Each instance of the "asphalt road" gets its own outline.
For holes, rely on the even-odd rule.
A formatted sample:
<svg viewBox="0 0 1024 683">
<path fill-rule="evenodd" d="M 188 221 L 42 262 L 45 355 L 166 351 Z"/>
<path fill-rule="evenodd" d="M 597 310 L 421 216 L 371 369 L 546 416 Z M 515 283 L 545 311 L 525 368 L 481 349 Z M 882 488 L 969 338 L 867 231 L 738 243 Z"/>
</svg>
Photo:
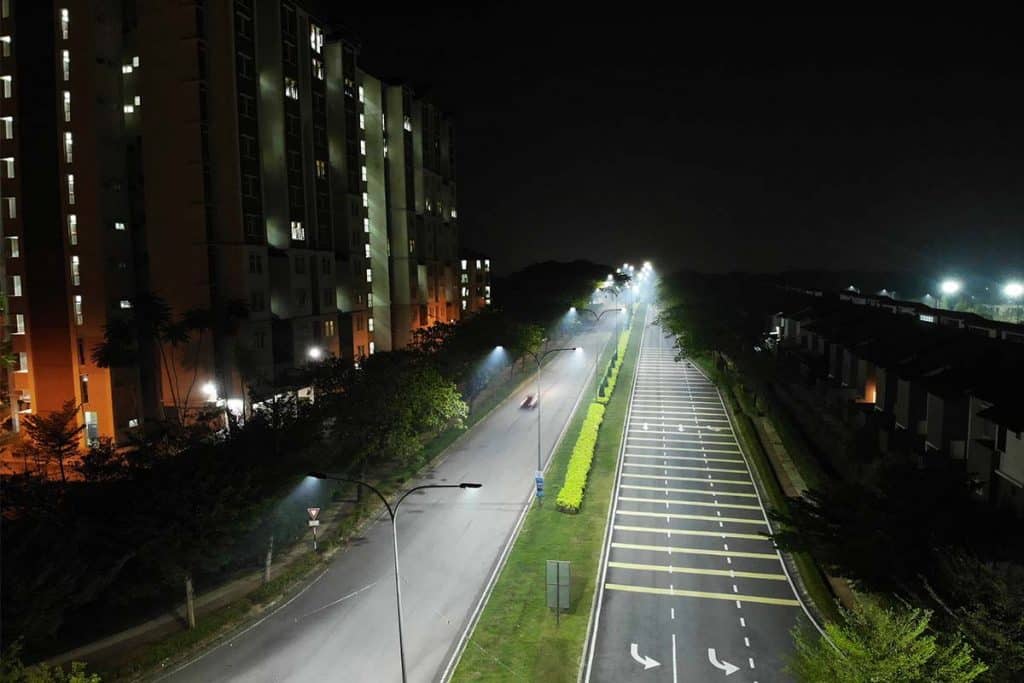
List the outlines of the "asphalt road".
<svg viewBox="0 0 1024 683">
<path fill-rule="evenodd" d="M 438 681 L 460 640 L 520 516 L 533 495 L 537 452 L 537 413 L 518 408 L 523 394 L 535 391 L 532 387 L 498 407 L 452 447 L 441 465 L 409 485 L 470 481 L 484 484 L 478 491 L 438 490 L 412 495 L 400 508 L 398 524 L 404 613 L 406 658 L 410 681 Z M 181 682 L 242 681 L 252 682 L 317 681 L 387 682 L 400 680 L 391 531 L 386 515 L 370 527 L 365 536 L 336 557 L 327 571 L 288 603 L 254 626 L 161 679 Z M 594 366 L 591 352 L 615 327 L 607 315 L 599 331 L 578 336 L 588 353 L 556 353 L 543 371 L 542 408 L 544 458 L 548 458 Z"/>
<path fill-rule="evenodd" d="M 698 681 L 761 682 L 789 680 L 782 670 L 792 648 L 790 630 L 804 614 L 773 543 L 762 535 L 769 529 L 745 456 L 741 451 L 716 388 L 688 362 L 676 362 L 672 342 L 659 326 L 646 326 L 629 415 L 605 559 L 597 620 L 588 648 L 587 680 L 597 683 L 635 681 L 672 683 Z"/>
</svg>

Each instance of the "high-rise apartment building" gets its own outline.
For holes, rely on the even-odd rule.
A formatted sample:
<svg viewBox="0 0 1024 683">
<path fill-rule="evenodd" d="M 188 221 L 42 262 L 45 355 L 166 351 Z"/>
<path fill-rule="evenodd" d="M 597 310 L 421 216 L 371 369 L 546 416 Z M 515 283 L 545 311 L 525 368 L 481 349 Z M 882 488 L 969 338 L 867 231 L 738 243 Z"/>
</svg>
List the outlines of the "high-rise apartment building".
<svg viewBox="0 0 1024 683">
<path fill-rule="evenodd" d="M 404 84 L 383 82 L 359 68 L 359 46 L 288 0 L 225 0 L 178 3 L 164 0 L 0 0 L 0 165 L 5 327 L 15 362 L 10 375 L 14 412 L 49 412 L 70 399 L 81 405 L 88 438 L 116 438 L 149 419 L 165 419 L 213 403 L 241 413 L 262 397 L 295 387 L 294 369 L 326 353 L 354 358 L 405 346 L 416 327 L 457 319 L 470 307 L 460 297 L 453 122 Z M 129 353 L 97 366 L 93 355 L 107 328 L 135 330 Z M 188 343 L 142 332 L 139 320 L 164 321 L 153 297 L 166 302 L 170 322 L 187 322 Z"/>
</svg>

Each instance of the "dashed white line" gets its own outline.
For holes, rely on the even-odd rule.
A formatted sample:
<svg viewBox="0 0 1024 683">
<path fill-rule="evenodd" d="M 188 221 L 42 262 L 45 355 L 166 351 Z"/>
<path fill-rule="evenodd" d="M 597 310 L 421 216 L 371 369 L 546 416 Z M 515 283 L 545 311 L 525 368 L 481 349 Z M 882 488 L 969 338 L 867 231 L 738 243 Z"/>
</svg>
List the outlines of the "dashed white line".
<svg viewBox="0 0 1024 683">
<path fill-rule="evenodd" d="M 749 637 L 744 637 L 744 642 L 745 646 L 749 648 L 750 646 L 750 644 Z"/>
<path fill-rule="evenodd" d="M 755 667 L 754 659 L 753 658 L 749 658 L 748 660 L 750 669 L 754 669 Z"/>
</svg>

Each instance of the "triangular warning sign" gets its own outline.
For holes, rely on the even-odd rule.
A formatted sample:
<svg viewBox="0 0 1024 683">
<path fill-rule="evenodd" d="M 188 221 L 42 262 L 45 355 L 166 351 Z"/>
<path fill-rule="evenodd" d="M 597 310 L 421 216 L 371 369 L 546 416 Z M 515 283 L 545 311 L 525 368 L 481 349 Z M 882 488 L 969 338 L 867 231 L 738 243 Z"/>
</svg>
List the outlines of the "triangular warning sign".
<svg viewBox="0 0 1024 683">
<path fill-rule="evenodd" d="M 316 507 L 308 507 L 307 511 L 310 520 L 317 520 L 320 512 L 320 508 Z"/>
</svg>

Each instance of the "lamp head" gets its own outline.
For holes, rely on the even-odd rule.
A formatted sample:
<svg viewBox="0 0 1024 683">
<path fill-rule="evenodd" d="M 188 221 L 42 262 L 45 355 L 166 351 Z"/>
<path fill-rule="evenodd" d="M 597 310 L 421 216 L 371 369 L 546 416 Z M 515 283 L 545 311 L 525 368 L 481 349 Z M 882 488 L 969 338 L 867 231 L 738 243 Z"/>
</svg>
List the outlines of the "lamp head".
<svg viewBox="0 0 1024 683">
<path fill-rule="evenodd" d="M 478 483 L 467 482 L 459 483 L 459 487 L 463 489 L 478 489 L 482 487 L 482 484 Z"/>
</svg>

